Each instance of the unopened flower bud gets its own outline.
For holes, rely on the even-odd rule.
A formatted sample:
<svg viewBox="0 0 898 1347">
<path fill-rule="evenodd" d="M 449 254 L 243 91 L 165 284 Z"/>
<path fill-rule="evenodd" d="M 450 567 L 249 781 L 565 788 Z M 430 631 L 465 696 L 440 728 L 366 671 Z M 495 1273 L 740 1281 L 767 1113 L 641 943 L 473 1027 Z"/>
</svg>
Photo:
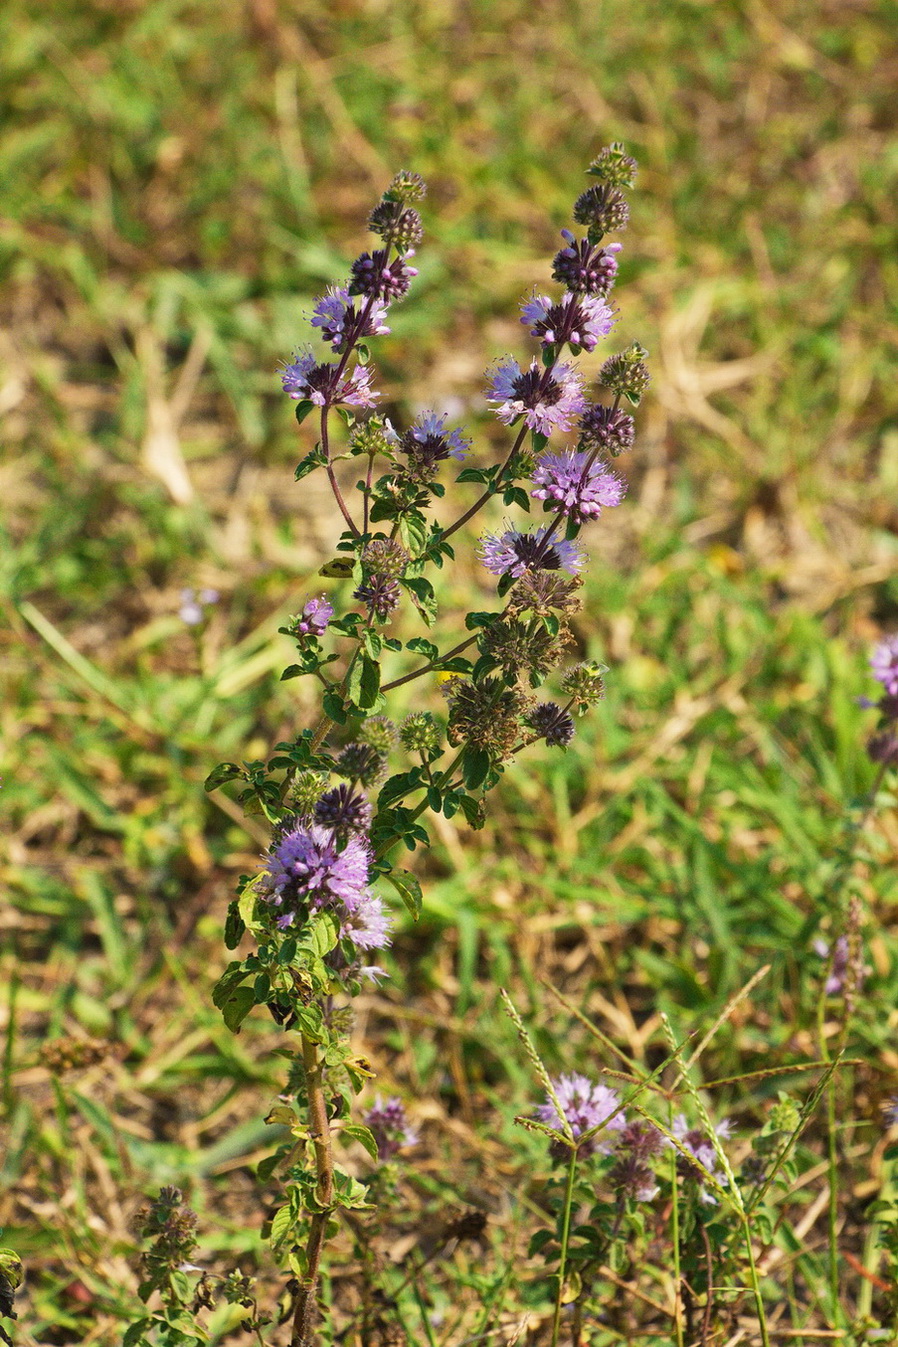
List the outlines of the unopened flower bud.
<svg viewBox="0 0 898 1347">
<path fill-rule="evenodd" d="M 374 574 L 354 591 L 353 597 L 364 603 L 374 615 L 382 621 L 387 619 L 399 604 L 401 596 L 401 590 L 397 581 L 382 574 Z"/>
<path fill-rule="evenodd" d="M 575 698 L 575 708 L 578 715 L 584 714 L 590 706 L 603 699 L 605 692 L 605 688 L 602 675 L 607 671 L 605 666 L 593 661 L 586 661 L 577 665 L 566 673 L 562 681 L 562 687 L 567 696 Z"/>
<path fill-rule="evenodd" d="M 587 171 L 589 175 L 598 178 L 609 186 L 630 188 L 634 186 L 638 166 L 637 161 L 626 153 L 623 144 L 619 142 L 614 142 L 609 146 L 604 147 L 590 165 Z"/>
<path fill-rule="evenodd" d="M 403 253 L 417 245 L 423 237 L 423 227 L 418 212 L 412 208 L 406 207 L 399 200 L 383 200 L 370 214 L 368 222 L 369 229 L 380 237 L 385 244 L 394 246 Z"/>
<path fill-rule="evenodd" d="M 607 232 L 624 228 L 629 220 L 629 206 L 625 198 L 617 188 L 603 184 L 588 188 L 575 202 L 573 213 L 574 220 L 587 227 L 591 241 L 597 241 Z"/>
<path fill-rule="evenodd" d="M 619 409 L 615 409 L 610 406 L 597 404 L 590 407 L 580 420 L 580 446 L 595 447 L 615 457 L 632 446 L 635 438 L 635 425 L 633 417 Z"/>
<path fill-rule="evenodd" d="M 599 383 L 619 395 L 626 396 L 632 405 L 638 405 L 651 380 L 650 374 L 644 362 L 648 352 L 636 341 L 623 352 L 610 358 L 603 363 L 599 375 Z"/>
<path fill-rule="evenodd" d="M 343 836 L 352 833 L 367 833 L 371 823 L 372 809 L 366 797 L 344 783 L 326 792 L 317 802 L 314 809 L 314 821 Z"/>
<path fill-rule="evenodd" d="M 436 753 L 440 745 L 441 735 L 440 727 L 432 714 L 428 712 L 410 713 L 403 721 L 399 730 L 399 737 L 403 746 L 410 752 L 419 752 L 428 757 Z"/>
<path fill-rule="evenodd" d="M 388 753 L 396 746 L 398 735 L 396 727 L 388 717 L 382 716 L 371 716 L 364 721 L 358 733 L 359 740 L 372 746 L 382 753 Z"/>
<path fill-rule="evenodd" d="M 355 742 L 348 745 L 342 750 L 337 759 L 337 772 L 352 781 L 357 781 L 364 787 L 371 787 L 383 780 L 387 770 L 387 755 L 370 744 Z"/>
<path fill-rule="evenodd" d="M 304 769 L 295 776 L 289 793 L 288 802 L 292 815 L 302 817 L 308 815 L 327 786 L 328 776 L 324 773 Z M 295 817 L 289 823 L 295 823 Z"/>
<path fill-rule="evenodd" d="M 404 170 L 395 175 L 384 194 L 385 199 L 399 201 L 407 205 L 413 202 L 420 201 L 426 196 L 427 188 L 425 180 L 417 173 Z"/>
<path fill-rule="evenodd" d="M 375 538 L 365 548 L 361 558 L 368 574 L 396 579 L 401 578 L 411 559 L 409 552 L 398 542 L 385 538 Z"/>
</svg>

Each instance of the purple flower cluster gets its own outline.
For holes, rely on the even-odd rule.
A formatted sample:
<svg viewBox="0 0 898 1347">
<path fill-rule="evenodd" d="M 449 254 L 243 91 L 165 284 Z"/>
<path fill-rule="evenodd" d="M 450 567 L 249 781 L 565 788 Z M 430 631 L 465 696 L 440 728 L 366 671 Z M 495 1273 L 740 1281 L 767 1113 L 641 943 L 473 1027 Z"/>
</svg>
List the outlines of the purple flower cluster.
<svg viewBox="0 0 898 1347">
<path fill-rule="evenodd" d="M 532 476 L 536 489 L 532 491 L 533 498 L 543 500 L 546 510 L 558 511 L 577 524 L 599 517 L 603 507 L 617 506 L 626 494 L 626 483 L 603 462 L 587 451 L 568 450 L 561 453 L 546 453 L 539 460 Z"/>
<path fill-rule="evenodd" d="M 404 1106 L 399 1098 L 393 1097 L 384 1100 L 378 1095 L 373 1104 L 363 1116 L 363 1122 L 372 1133 L 377 1143 L 380 1161 L 388 1160 L 402 1148 L 417 1144 L 420 1135 L 409 1125 Z"/>
<path fill-rule="evenodd" d="M 334 608 L 326 598 L 322 597 L 310 599 L 304 606 L 300 614 L 293 618 L 291 624 L 291 631 L 293 635 L 298 637 L 310 635 L 317 637 L 323 634 L 334 615 Z"/>
<path fill-rule="evenodd" d="M 463 461 L 470 446 L 470 441 L 458 428 L 446 434 L 445 428 L 448 417 L 431 410 L 421 413 L 409 429 L 400 436 L 390 428 L 387 435 L 397 447 L 408 456 L 410 467 L 417 476 L 429 477 L 435 471 L 437 463 L 450 457 Z"/>
<path fill-rule="evenodd" d="M 599 296 L 568 293 L 560 302 L 554 304 L 549 297 L 537 295 L 523 305 L 521 322 L 529 326 L 531 335 L 538 337 L 544 346 L 552 346 L 566 342 L 572 346 L 591 352 L 602 338 L 609 334 L 615 322 L 614 313 Z"/>
<path fill-rule="evenodd" d="M 587 239 L 577 240 L 572 232 L 566 229 L 561 231 L 566 246 L 559 251 L 554 258 L 552 275 L 555 280 L 563 283 L 570 292 L 597 295 L 603 298 L 608 294 L 615 280 L 618 268 L 616 254 L 623 246 L 619 243 L 612 243 L 602 247 L 596 247 Z"/>
<path fill-rule="evenodd" d="M 220 596 L 217 590 L 209 588 L 201 589 L 198 593 L 191 588 L 182 589 L 180 596 L 181 604 L 178 615 L 183 623 L 189 626 L 196 626 L 201 624 L 207 615 L 204 609 L 217 603 Z"/>
<path fill-rule="evenodd" d="M 555 431 L 565 433 L 570 429 L 574 419 L 586 409 L 587 403 L 583 390 L 582 376 L 568 364 L 555 364 L 551 371 L 545 371 L 535 359 L 524 372 L 516 361 L 509 357 L 495 368 L 487 394 L 488 400 L 499 404 L 494 410 L 503 424 L 509 425 L 522 416 L 528 428 L 548 437 Z"/>
<path fill-rule="evenodd" d="M 499 576 L 506 574 L 519 578 L 528 571 L 565 570 L 572 574 L 578 573 L 584 562 L 582 550 L 573 542 L 549 536 L 549 525 L 531 532 L 508 530 L 501 535 L 486 535 L 480 540 L 479 549 L 482 562 L 492 574 Z"/>
<path fill-rule="evenodd" d="M 700 1128 L 691 1128 L 683 1115 L 678 1115 L 671 1126 L 671 1132 L 681 1144 L 698 1162 L 706 1173 L 722 1187 L 728 1186 L 727 1176 L 720 1166 L 718 1155 L 710 1138 Z M 717 1200 L 702 1183 L 703 1171 L 692 1165 L 681 1153 L 678 1166 L 685 1177 L 696 1180 L 699 1185 L 699 1198 L 705 1205 L 715 1205 Z M 723 1120 L 715 1129 L 717 1137 L 722 1140 L 731 1136 L 732 1126 L 728 1120 Z"/>
<path fill-rule="evenodd" d="M 898 632 L 885 638 L 875 646 L 870 662 L 871 668 L 874 678 L 881 683 L 887 695 L 891 697 L 898 697 Z"/>
<path fill-rule="evenodd" d="M 608 1153 L 613 1149 L 615 1139 L 613 1134 L 622 1130 L 627 1125 L 622 1111 L 618 1111 L 620 1103 L 619 1095 L 607 1086 L 593 1082 L 586 1076 L 577 1073 L 561 1076 L 552 1083 L 563 1114 L 562 1118 L 549 1095 L 546 1103 L 535 1108 L 536 1117 L 546 1125 L 563 1133 L 565 1120 L 569 1125 L 575 1141 L 603 1123 L 607 1124 L 604 1130 L 587 1139 L 580 1148 L 581 1154 Z"/>
<path fill-rule="evenodd" d="M 340 934 L 362 949 L 382 948 L 389 944 L 390 924 L 381 899 L 368 888 L 371 849 L 364 838 L 351 833 L 340 846 L 337 830 L 303 820 L 282 836 L 267 859 L 267 895 L 269 903 L 279 911 L 275 922 L 281 930 L 290 928 L 298 916 L 324 911 L 334 911 L 341 921 Z"/>
<path fill-rule="evenodd" d="M 330 287 L 326 295 L 317 301 L 311 321 L 313 327 L 318 327 L 324 340 L 330 344 L 335 352 L 339 352 L 346 343 L 368 336 L 389 334 L 390 330 L 383 321 L 388 307 L 386 303 L 376 300 L 357 312 L 348 289 L 340 287 Z"/>
<path fill-rule="evenodd" d="M 348 375 L 339 373 L 339 364 L 318 363 L 310 350 L 296 355 L 293 362 L 284 367 L 282 378 L 283 389 L 293 400 L 307 400 L 318 406 L 324 407 L 340 403 L 371 409 L 380 393 L 370 387 L 373 371 L 370 366 L 357 365 Z"/>
</svg>

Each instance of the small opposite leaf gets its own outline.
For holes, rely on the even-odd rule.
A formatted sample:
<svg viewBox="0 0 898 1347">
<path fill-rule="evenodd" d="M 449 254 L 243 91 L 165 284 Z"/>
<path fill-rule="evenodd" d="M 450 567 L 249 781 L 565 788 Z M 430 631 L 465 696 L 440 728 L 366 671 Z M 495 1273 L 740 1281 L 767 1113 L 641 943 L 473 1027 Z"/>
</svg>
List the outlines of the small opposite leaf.
<svg viewBox="0 0 898 1347">
<path fill-rule="evenodd" d="M 414 921 L 418 921 L 421 915 L 423 902 L 423 897 L 420 883 L 412 873 L 404 870 L 392 870 L 385 876 L 392 884 L 397 891 Z"/>
<path fill-rule="evenodd" d="M 236 764 L 229 762 L 225 762 L 218 765 L 207 777 L 204 784 L 205 791 L 210 792 L 231 780 L 243 778 L 244 774 L 242 769 Z"/>
</svg>

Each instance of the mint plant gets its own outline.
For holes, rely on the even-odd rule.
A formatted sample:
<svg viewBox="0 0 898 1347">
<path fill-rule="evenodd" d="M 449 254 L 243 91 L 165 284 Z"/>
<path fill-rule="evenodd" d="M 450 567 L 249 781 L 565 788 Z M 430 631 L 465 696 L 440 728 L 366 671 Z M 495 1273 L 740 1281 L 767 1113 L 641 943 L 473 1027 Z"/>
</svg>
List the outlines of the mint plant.
<svg viewBox="0 0 898 1347">
<path fill-rule="evenodd" d="M 340 1212 L 365 1212 L 372 1191 L 338 1163 L 339 1147 L 360 1142 L 375 1162 L 385 1143 L 376 1126 L 353 1120 L 353 1100 L 372 1075 L 365 1059 L 351 1052 L 352 997 L 386 975 L 376 957 L 391 942 L 390 892 L 417 918 L 423 898 L 417 878 L 395 861 L 396 848 L 427 845 L 426 814 L 461 815 L 476 829 L 484 822 L 485 799 L 520 752 L 541 740 L 563 751 L 574 736 L 576 719 L 603 696 L 602 665 L 569 662 L 570 615 L 577 610 L 585 560 L 580 531 L 622 500 L 627 487 L 611 463 L 635 442 L 633 415 L 649 382 L 645 350 L 634 342 L 604 360 L 592 400 L 575 360 L 609 339 L 619 319 L 608 299 L 617 275 L 620 243 L 604 243 L 606 234 L 626 226 L 636 165 L 618 143 L 603 149 L 587 171 L 593 181 L 572 208 L 583 237 L 564 229 L 552 273 L 561 293 L 527 298 L 520 319 L 539 346 L 529 363 L 503 357 L 490 372 L 487 399 L 512 438 L 501 463 L 474 453 L 469 435 L 432 409 L 401 429 L 375 411 L 379 396 L 368 343 L 388 333 L 390 306 L 404 299 L 417 272 L 410 262 L 424 234 L 418 208 L 426 187 L 416 174 L 399 173 L 367 221 L 380 246 L 359 254 L 344 285 L 332 288 L 317 302 L 310 322 L 334 357 L 326 360 L 306 346 L 283 368 L 282 383 L 300 423 L 314 416 L 319 439 L 294 474 L 325 473 L 345 527 L 321 575 L 338 583 L 327 594 L 313 595 L 283 629 L 296 642 L 296 659 L 282 677 L 308 677 L 320 684 L 321 719 L 277 746 L 268 761 L 221 764 L 206 781 L 208 790 L 239 780 L 244 807 L 268 819 L 272 842 L 260 873 L 245 877 L 227 917 L 225 940 L 232 951 L 248 936 L 252 947 L 219 980 L 213 997 L 234 1032 L 254 1007 L 263 1007 L 290 1036 L 284 1096 L 269 1118 L 289 1128 L 290 1140 L 260 1166 L 260 1179 L 280 1178 L 284 1199 L 269 1224 L 270 1243 L 295 1281 L 292 1347 L 312 1342 L 322 1258 Z M 468 612 L 464 631 L 444 631 L 432 575 L 453 563 L 460 530 L 494 499 L 513 512 L 542 511 L 544 523 L 509 525 L 480 539 L 477 555 L 496 583 L 497 610 Z M 389 694 L 421 678 L 441 679 L 448 715 L 415 710 L 394 724 Z M 472 503 L 450 523 L 434 517 L 446 490 L 439 475 L 463 461 L 456 483 L 479 488 Z M 403 641 L 390 630 L 402 607 L 413 609 L 424 631 Z M 354 497 L 345 498 L 336 465 L 347 457 L 360 465 Z M 554 699 L 537 693 L 550 678 L 557 688 Z"/>
</svg>

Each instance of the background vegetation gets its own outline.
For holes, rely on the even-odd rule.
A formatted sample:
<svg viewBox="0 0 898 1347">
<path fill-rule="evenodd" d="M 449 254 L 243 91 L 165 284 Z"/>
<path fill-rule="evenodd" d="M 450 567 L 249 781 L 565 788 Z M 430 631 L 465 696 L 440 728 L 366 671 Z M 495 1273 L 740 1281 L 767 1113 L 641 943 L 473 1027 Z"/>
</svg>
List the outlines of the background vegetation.
<svg viewBox="0 0 898 1347">
<path fill-rule="evenodd" d="M 702 1054 L 698 1083 L 817 1057 L 815 1015 L 825 963 L 813 948 L 838 922 L 832 880 L 853 802 L 869 785 L 866 653 L 876 636 L 898 628 L 898 422 L 894 410 L 898 274 L 895 3 L 737 0 L 394 0 L 220 0 L 56 0 L 51 6 L 8 0 L 0 13 L 2 465 L 3 986 L 5 1137 L 0 1224 L 29 1267 L 17 1342 L 117 1344 L 135 1303 L 133 1212 L 160 1183 L 179 1183 L 200 1213 L 202 1260 L 271 1278 L 252 1166 L 271 1146 L 262 1117 L 278 1089 L 275 1027 L 252 1019 L 234 1039 L 210 1004 L 228 896 L 268 842 L 263 826 L 202 780 L 220 758 L 255 758 L 309 720 L 311 690 L 278 680 L 291 650 L 276 628 L 321 582 L 336 524 L 317 477 L 295 486 L 291 469 L 310 445 L 279 390 L 276 367 L 305 336 L 310 303 L 363 246 L 365 214 L 400 167 L 429 180 L 419 280 L 375 354 L 392 413 L 402 419 L 430 405 L 481 426 L 481 453 L 507 440 L 483 412 L 482 370 L 495 355 L 527 350 L 516 302 L 548 269 L 587 163 L 603 142 L 621 138 L 642 164 L 618 282 L 622 337 L 650 348 L 655 384 L 643 407 L 627 503 L 592 529 L 588 605 L 576 629 L 582 652 L 610 664 L 608 698 L 565 755 L 541 749 L 507 783 L 483 833 L 439 819 L 433 848 L 414 861 L 428 897 L 420 925 L 401 920 L 386 986 L 363 1000 L 358 1032 L 384 1092 L 402 1094 L 421 1130 L 379 1257 L 425 1257 L 447 1212 L 485 1210 L 492 1255 L 464 1245 L 432 1261 L 419 1281 L 429 1314 L 410 1331 L 451 1347 L 477 1331 L 482 1303 L 496 1306 L 497 1342 L 537 1340 L 546 1314 L 525 1244 L 548 1169 L 542 1140 L 512 1126 L 540 1094 L 497 996 L 508 986 L 552 1071 L 611 1065 L 545 984 L 548 980 L 639 1062 L 661 1060 L 660 1011 L 680 1036 L 705 1028 L 762 964 L 771 968 Z M 866 1210 L 883 1185 L 883 1100 L 898 1090 L 894 865 L 898 824 L 887 808 L 867 831 L 852 881 L 863 897 L 868 976 L 839 1080 L 838 1174 L 844 1317 L 834 1324 L 823 1298 L 826 1130 L 816 1121 L 802 1138 L 793 1207 L 767 1263 L 781 1296 L 777 1324 L 844 1335 L 867 1312 L 886 1324 L 888 1295 Z M 731 1116 L 744 1150 L 780 1087 L 807 1098 L 808 1079 L 787 1074 L 709 1092 L 714 1117 Z M 102 1042 L 101 1062 L 54 1076 L 42 1044 L 85 1035 Z M 181 589 L 208 585 L 222 597 L 198 634 L 178 618 Z M 466 561 L 442 595 L 451 616 L 488 578 Z"/>
</svg>

